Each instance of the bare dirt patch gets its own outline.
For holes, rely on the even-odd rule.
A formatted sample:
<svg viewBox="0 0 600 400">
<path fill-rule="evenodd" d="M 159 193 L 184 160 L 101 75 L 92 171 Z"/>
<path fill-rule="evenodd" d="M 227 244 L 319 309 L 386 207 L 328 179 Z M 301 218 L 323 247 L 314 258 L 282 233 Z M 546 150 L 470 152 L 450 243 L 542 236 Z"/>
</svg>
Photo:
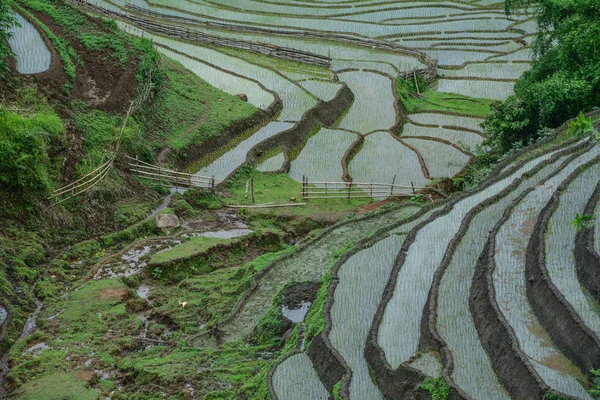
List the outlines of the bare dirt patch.
<svg viewBox="0 0 600 400">
<path fill-rule="evenodd" d="M 128 297 L 129 293 L 128 289 L 124 287 L 119 287 L 121 288 L 111 288 L 105 289 L 99 292 L 99 296 L 101 300 L 103 300 L 111 298 L 117 298 L 121 300 L 123 300 Z"/>
</svg>

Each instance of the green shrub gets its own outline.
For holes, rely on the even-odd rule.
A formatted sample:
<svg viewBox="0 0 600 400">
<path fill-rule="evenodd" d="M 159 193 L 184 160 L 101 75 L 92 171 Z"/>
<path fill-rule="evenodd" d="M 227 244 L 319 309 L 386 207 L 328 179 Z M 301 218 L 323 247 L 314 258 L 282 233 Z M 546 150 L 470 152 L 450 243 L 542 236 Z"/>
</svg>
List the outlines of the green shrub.
<svg viewBox="0 0 600 400">
<path fill-rule="evenodd" d="M 10 49 L 7 42 L 11 35 L 10 30 L 11 27 L 15 22 L 14 16 L 9 12 L 12 1 L 10 0 L 0 2 L 0 78 L 5 71 L 7 67 L 5 59 L 10 53 Z"/>
<path fill-rule="evenodd" d="M 0 111 L 0 183 L 14 193 L 30 198 L 36 195 L 47 193 L 52 186 L 49 170 L 50 162 L 47 151 L 48 145 L 50 140 L 63 134 L 65 129 L 61 119 L 55 114 L 50 112 L 35 114 L 29 117 L 20 115 L 9 111 Z"/>
<path fill-rule="evenodd" d="M 518 10 L 524 6 L 529 6 L 540 29 L 533 44 L 536 59 L 531 70 L 527 72 L 520 78 L 515 87 L 515 95 L 504 102 L 495 105 L 492 113 L 485 122 L 486 132 L 496 139 L 500 148 L 506 151 L 516 142 L 526 143 L 536 139 L 539 129 L 545 127 L 555 128 L 568 119 L 577 115 L 580 111 L 587 112 L 600 105 L 600 20 L 597 13 L 600 8 L 600 0 L 571 0 L 567 1 L 545 0 L 507 0 L 506 5 L 508 13 Z"/>
</svg>

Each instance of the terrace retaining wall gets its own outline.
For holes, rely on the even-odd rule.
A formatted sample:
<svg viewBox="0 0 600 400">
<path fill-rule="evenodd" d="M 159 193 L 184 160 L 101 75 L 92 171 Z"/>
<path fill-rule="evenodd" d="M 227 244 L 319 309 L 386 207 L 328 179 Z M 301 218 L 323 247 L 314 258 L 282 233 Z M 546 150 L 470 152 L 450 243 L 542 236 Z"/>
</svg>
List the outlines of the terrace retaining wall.
<svg viewBox="0 0 600 400">
<path fill-rule="evenodd" d="M 546 265 L 546 242 L 545 237 L 549 221 L 560 202 L 560 194 L 568 189 L 569 184 L 581 174 L 582 170 L 591 167 L 600 161 L 600 155 L 574 171 L 561 183 L 539 215 L 527 248 L 526 259 L 527 296 L 538 319 L 557 347 L 585 373 L 600 366 L 600 341 L 596 335 L 584 322 L 575 310 L 553 283 L 548 273 Z"/>
<path fill-rule="evenodd" d="M 595 246 L 595 229 L 592 227 L 583 229 L 576 234 L 574 254 L 576 263 L 576 270 L 579 281 L 592 295 L 596 300 L 600 302 L 600 256 L 597 252 Z M 594 213 L 597 205 L 600 200 L 600 181 L 596 187 L 585 208 L 584 214 L 590 215 Z"/>
<path fill-rule="evenodd" d="M 351 105 L 354 100 L 354 95 L 345 83 L 333 99 L 326 102 L 319 100 L 315 106 L 307 111 L 302 117 L 293 127 L 267 139 L 257 144 L 248 152 L 246 162 L 249 163 L 255 163 L 261 155 L 273 148 L 280 147 L 285 152 L 290 152 L 303 144 L 314 129 L 320 126 L 329 126 L 335 122 L 346 110 Z"/>
<path fill-rule="evenodd" d="M 488 239 L 476 266 L 469 298 L 469 307 L 482 345 L 489 356 L 493 368 L 508 392 L 512 397 L 522 399 L 539 399 L 551 391 L 533 367 L 520 347 L 515 332 L 506 319 L 497 302 L 493 280 L 493 273 L 496 268 L 495 258 L 496 242 L 496 237 L 500 229 L 509 218 L 515 207 L 529 194 L 536 188 L 530 187 L 513 200 L 505 210 L 502 217 L 490 232 Z M 575 153 L 543 181 L 547 181 L 581 153 L 590 148 L 586 145 L 573 147 L 555 155 L 544 163 L 546 164 L 554 161 L 565 154 Z M 559 395 L 565 398 L 571 398 L 563 394 Z M 535 168 L 541 168 L 542 164 Z"/>
</svg>

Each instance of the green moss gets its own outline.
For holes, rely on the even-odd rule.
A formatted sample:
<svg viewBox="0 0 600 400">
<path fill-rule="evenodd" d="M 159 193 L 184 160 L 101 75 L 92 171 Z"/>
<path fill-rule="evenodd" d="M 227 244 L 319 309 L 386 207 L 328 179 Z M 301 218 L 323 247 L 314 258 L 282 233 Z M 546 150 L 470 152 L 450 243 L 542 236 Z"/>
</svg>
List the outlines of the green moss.
<svg viewBox="0 0 600 400">
<path fill-rule="evenodd" d="M 28 400 L 96 400 L 100 398 L 99 393 L 94 390 L 87 387 L 84 381 L 77 379 L 72 373 L 55 373 L 35 380 L 26 384 L 19 389 L 18 393 L 19 399 Z"/>
<path fill-rule="evenodd" d="M 182 243 L 169 250 L 155 254 L 151 259 L 149 264 L 151 265 L 162 264 L 186 258 L 189 258 L 200 255 L 207 252 L 212 248 L 218 245 L 229 244 L 233 242 L 232 240 L 207 237 L 192 237 L 187 241 Z"/>
<path fill-rule="evenodd" d="M 450 395 L 450 387 L 445 381 L 442 376 L 436 379 L 428 378 L 427 377 L 421 385 L 417 386 L 417 390 L 423 390 L 428 392 L 431 396 L 431 400 L 447 400 Z"/>
<path fill-rule="evenodd" d="M 334 400 L 342 400 L 342 395 L 341 397 L 340 391 L 344 381 L 344 378 L 343 378 L 334 385 L 332 395 L 333 393 Z"/>
<path fill-rule="evenodd" d="M 157 234 L 155 218 L 148 218 L 121 231 L 107 234 L 99 238 L 100 243 L 104 246 L 111 246 L 116 244 L 133 242 L 134 240 L 149 236 L 153 236 Z"/>
</svg>

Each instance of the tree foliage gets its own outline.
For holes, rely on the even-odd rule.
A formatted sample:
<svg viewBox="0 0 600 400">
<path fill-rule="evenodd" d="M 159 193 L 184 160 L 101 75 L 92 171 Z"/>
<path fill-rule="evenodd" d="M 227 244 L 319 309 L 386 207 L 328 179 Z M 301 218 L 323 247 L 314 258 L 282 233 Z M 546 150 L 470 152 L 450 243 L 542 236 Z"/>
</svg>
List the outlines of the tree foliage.
<svg viewBox="0 0 600 400">
<path fill-rule="evenodd" d="M 12 0 L 0 0 L 0 75 L 5 72 L 7 67 L 6 62 L 6 58 L 10 53 L 10 49 L 7 42 L 11 35 L 11 31 L 10 29 L 15 22 L 16 21 L 14 15 L 12 13 L 10 8 Z"/>
<path fill-rule="evenodd" d="M 582 111 L 588 111 L 600 104 L 600 0 L 507 0 L 505 4 L 509 13 L 525 7 L 533 14 L 539 27 L 539 32 L 532 46 L 536 57 L 532 69 L 524 74 L 515 86 L 515 94 L 505 101 L 495 106 L 484 124 L 491 136 L 499 140 L 493 143 L 503 151 L 507 151 L 517 142 L 526 143 L 535 138 L 538 130 L 545 127 L 553 128 Z M 512 106 L 517 106 L 518 110 L 513 110 Z"/>
</svg>

